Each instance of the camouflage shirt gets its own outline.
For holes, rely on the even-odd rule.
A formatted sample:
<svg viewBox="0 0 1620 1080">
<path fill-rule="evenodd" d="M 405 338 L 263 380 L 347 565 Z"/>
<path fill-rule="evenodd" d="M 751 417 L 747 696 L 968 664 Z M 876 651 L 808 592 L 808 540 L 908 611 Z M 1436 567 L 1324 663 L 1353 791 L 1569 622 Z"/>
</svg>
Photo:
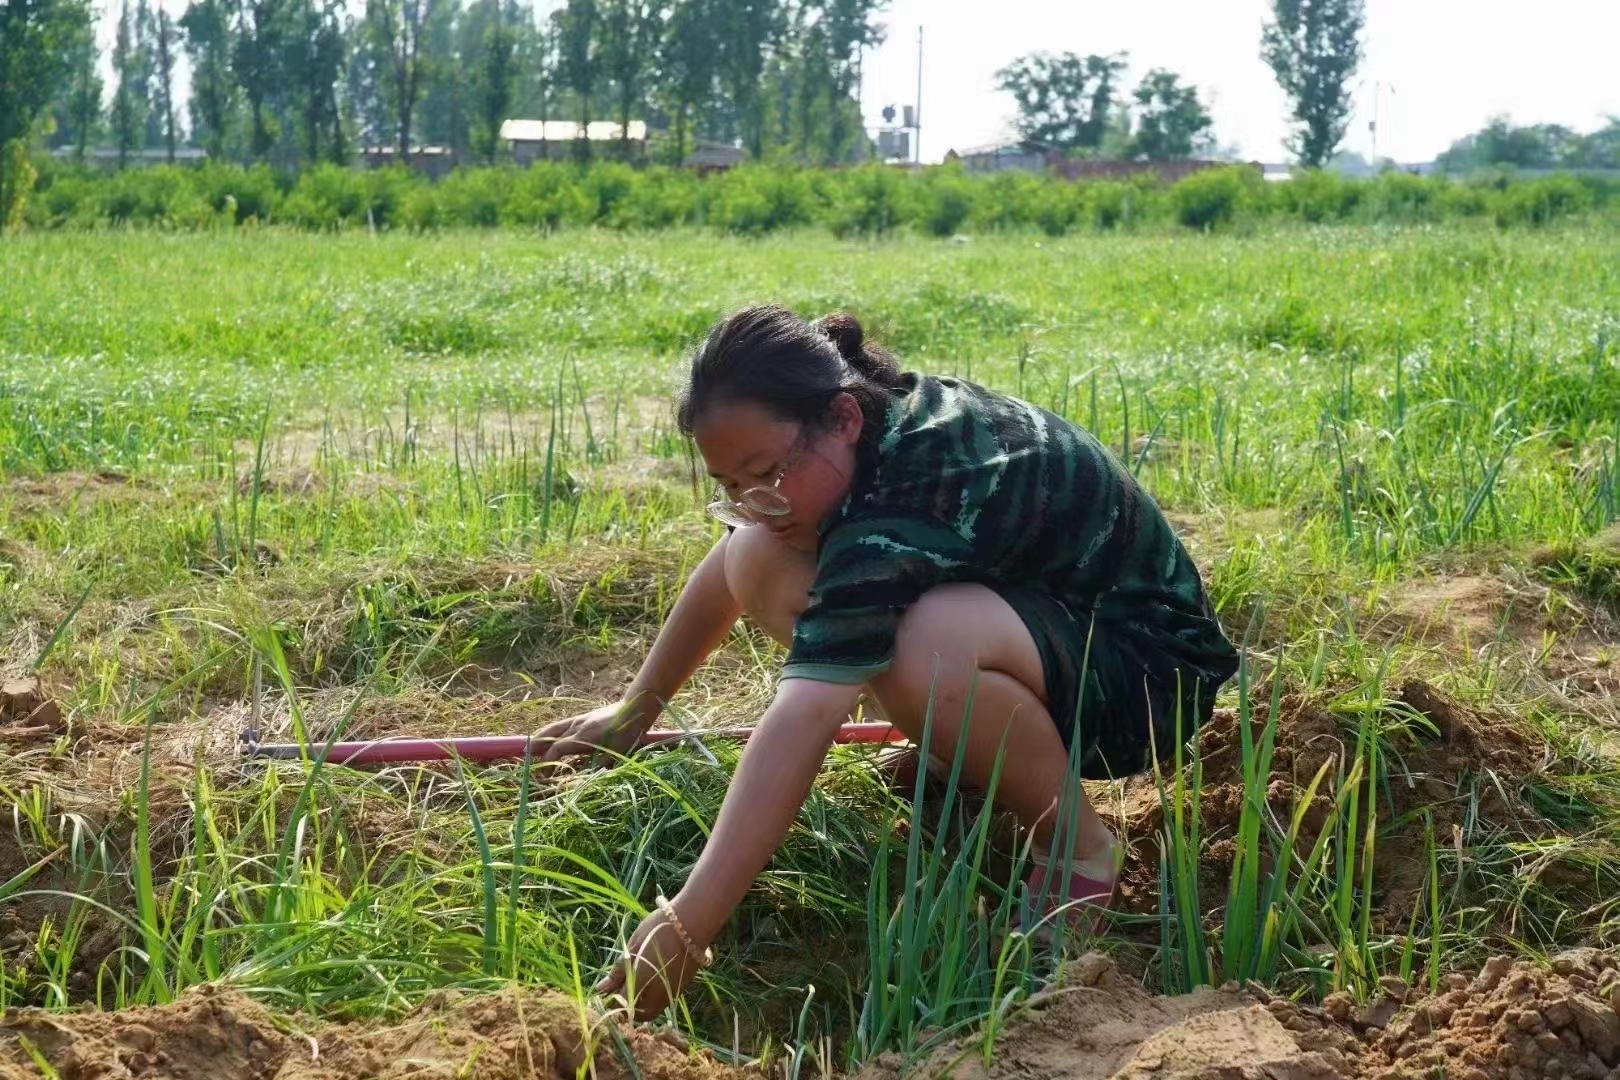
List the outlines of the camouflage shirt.
<svg viewBox="0 0 1620 1080">
<path fill-rule="evenodd" d="M 1125 468 L 1090 433 L 1048 411 L 961 380 L 912 374 L 889 408 L 887 427 L 840 508 L 823 526 L 810 604 L 798 619 L 784 676 L 850 684 L 864 682 L 889 666 L 900 619 L 907 608 L 937 583 L 962 582 L 1033 587 L 1050 591 L 1084 627 L 1101 634 L 1140 634 L 1135 643 L 1194 673 L 1224 680 L 1235 666 L 1235 652 L 1211 614 L 1196 567 L 1157 506 Z"/>
</svg>

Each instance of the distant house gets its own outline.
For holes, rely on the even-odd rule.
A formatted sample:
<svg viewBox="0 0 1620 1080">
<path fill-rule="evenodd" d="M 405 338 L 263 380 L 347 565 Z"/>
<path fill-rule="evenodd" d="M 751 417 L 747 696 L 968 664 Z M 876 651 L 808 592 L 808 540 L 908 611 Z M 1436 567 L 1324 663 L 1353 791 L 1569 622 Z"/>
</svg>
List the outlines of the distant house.
<svg viewBox="0 0 1620 1080">
<path fill-rule="evenodd" d="M 748 154 L 744 149 L 728 143 L 703 140 L 695 140 L 693 147 L 683 160 L 682 165 L 701 174 L 718 171 L 724 171 L 742 164 L 748 160 Z"/>
<path fill-rule="evenodd" d="M 440 180 L 451 171 L 457 163 L 452 149 L 444 146 L 429 145 L 411 147 L 407 165 L 432 180 Z M 400 159 L 397 146 L 391 145 L 385 146 L 362 146 L 358 153 L 360 163 L 366 168 L 375 169 L 399 163 Z"/>
<path fill-rule="evenodd" d="M 974 173 L 985 173 L 1015 170 L 1039 173 L 1045 170 L 1046 155 L 1039 150 L 1016 143 L 1002 143 L 972 147 L 960 152 L 951 149 L 946 156 L 946 161 L 959 160 L 966 171 Z"/>
<path fill-rule="evenodd" d="M 572 144 L 581 137 L 580 125 L 574 121 L 551 121 L 508 119 L 502 123 L 499 137 L 510 145 L 514 162 L 524 166 L 541 159 L 552 160 L 566 159 L 572 152 Z M 593 143 L 617 143 L 622 141 L 624 134 L 620 124 L 614 121 L 598 121 L 587 124 L 582 136 Z M 631 121 L 629 127 L 629 141 L 636 152 L 645 151 L 648 133 L 645 121 Z"/>
<path fill-rule="evenodd" d="M 166 148 L 130 149 L 125 156 L 124 164 L 132 166 L 163 164 L 169 162 Z M 120 155 L 117 149 L 90 147 L 85 150 L 84 160 L 86 164 L 105 169 L 117 169 L 120 164 Z M 176 147 L 174 154 L 175 164 L 199 164 L 207 159 L 207 154 L 203 149 L 192 147 Z M 50 150 L 53 156 L 62 160 L 73 160 L 77 154 L 74 146 L 60 146 Z"/>
<path fill-rule="evenodd" d="M 1067 157 L 1059 151 L 1018 143 L 1003 143 L 970 148 L 961 152 L 949 151 L 945 157 L 946 162 L 959 161 L 968 172 L 987 173 L 1014 170 L 1043 174 L 1048 173 L 1067 180 L 1114 180 L 1141 175 L 1155 175 L 1166 183 L 1173 183 L 1198 171 L 1230 165 L 1227 161 L 1199 159 L 1174 159 L 1161 161 Z M 1264 169 L 1259 163 L 1249 163 L 1256 170 Z"/>
</svg>

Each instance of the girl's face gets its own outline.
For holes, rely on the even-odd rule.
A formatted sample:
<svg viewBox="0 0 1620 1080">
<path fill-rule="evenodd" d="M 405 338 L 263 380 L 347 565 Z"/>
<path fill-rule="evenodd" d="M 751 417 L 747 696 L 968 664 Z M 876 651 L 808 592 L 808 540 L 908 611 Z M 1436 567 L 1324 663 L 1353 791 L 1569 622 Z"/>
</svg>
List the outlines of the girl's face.
<svg viewBox="0 0 1620 1080">
<path fill-rule="evenodd" d="M 734 503 L 752 488 L 773 489 L 785 502 L 788 512 L 778 515 L 754 515 L 755 527 L 767 529 L 794 548 L 814 553 L 818 542 L 818 526 L 838 509 L 850 489 L 856 466 L 856 449 L 864 422 L 858 402 L 846 392 L 832 401 L 832 424 L 821 426 L 778 420 L 757 403 L 746 401 L 716 403 L 704 411 L 694 426 L 693 437 L 712 477 L 718 481 L 725 495 Z"/>
</svg>

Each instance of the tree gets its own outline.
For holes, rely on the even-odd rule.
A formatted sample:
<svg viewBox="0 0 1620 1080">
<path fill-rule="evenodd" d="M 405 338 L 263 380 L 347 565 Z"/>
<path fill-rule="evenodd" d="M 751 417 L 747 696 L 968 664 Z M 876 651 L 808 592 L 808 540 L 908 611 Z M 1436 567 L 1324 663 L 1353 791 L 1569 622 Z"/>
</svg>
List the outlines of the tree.
<svg viewBox="0 0 1620 1080">
<path fill-rule="evenodd" d="M 1136 103 L 1136 126 L 1130 142 L 1130 156 L 1155 160 L 1164 160 L 1189 157 L 1210 142 L 1213 121 L 1200 99 L 1196 87 L 1181 84 L 1176 74 L 1163 69 L 1156 69 L 1147 73 L 1131 95 Z"/>
<path fill-rule="evenodd" d="M 166 152 L 166 159 L 171 164 L 175 161 L 177 135 L 173 97 L 175 50 L 178 38 L 177 31 L 166 10 L 159 9 L 156 19 L 154 47 L 155 52 L 152 76 L 152 97 L 153 111 L 161 124 L 161 136 Z"/>
<path fill-rule="evenodd" d="M 482 27 L 482 10 L 476 7 L 466 12 L 453 0 L 439 5 L 427 20 L 421 32 L 420 66 L 423 72 L 421 99 L 415 111 L 414 140 L 419 145 L 431 144 L 447 146 L 458 160 L 470 153 L 469 105 L 472 94 L 470 83 L 477 65 L 482 42 L 466 38 L 475 23 Z"/>
<path fill-rule="evenodd" d="M 0 231 L 19 226 L 36 175 L 29 159 L 27 141 L 42 111 L 58 96 L 73 73 L 75 51 L 89 32 L 90 14 L 86 0 L 5 0 L 0 3 Z"/>
<path fill-rule="evenodd" d="M 1517 126 L 1506 116 L 1495 116 L 1478 131 L 1456 141 L 1437 158 L 1437 164 L 1448 173 L 1502 167 L 1542 170 L 1560 168 L 1620 168 L 1620 118 L 1611 117 L 1607 126 L 1584 136 L 1562 125 L 1548 124 Z"/>
<path fill-rule="evenodd" d="M 75 61 L 90 30 L 90 12 L 87 0 L 5 0 L 0 5 L 0 145 L 28 138 L 42 112 L 56 99 L 71 80 L 77 67 Z"/>
<path fill-rule="evenodd" d="M 274 109 L 282 96 L 287 33 L 286 0 L 240 0 L 232 42 L 232 72 L 248 104 L 250 119 L 249 153 L 256 159 L 265 161 L 276 142 L 279 129 L 273 118 Z"/>
<path fill-rule="evenodd" d="M 516 86 L 518 37 L 516 27 L 518 11 L 515 5 L 496 0 L 479 0 L 467 14 L 482 13 L 486 22 L 481 31 L 481 46 L 476 56 L 473 77 L 478 126 L 472 135 L 474 147 L 491 166 L 496 162 L 499 149 L 501 124 L 510 112 Z M 479 26 L 477 20 L 469 19 L 473 31 Z"/>
<path fill-rule="evenodd" d="M 290 22 L 283 64 L 297 104 L 298 123 L 304 160 L 312 163 L 321 159 L 323 145 L 328 159 L 340 163 L 348 155 L 337 93 L 346 67 L 347 47 L 343 34 L 341 0 L 297 0 L 289 13 Z"/>
<path fill-rule="evenodd" d="M 600 54 L 602 73 L 614 84 L 621 134 L 621 153 L 628 159 L 630 144 L 629 125 L 636 106 L 644 96 L 645 86 L 657 76 L 655 63 L 657 50 L 668 13 L 666 0 L 602 0 L 599 36 L 601 41 Z"/>
<path fill-rule="evenodd" d="M 1364 0 L 1273 0 L 1274 20 L 1263 29 L 1261 53 L 1292 103 L 1291 119 L 1297 126 L 1287 145 L 1306 168 L 1319 168 L 1329 160 L 1343 137 L 1352 106 L 1348 84 L 1362 57 L 1360 37 L 1365 21 Z"/>
<path fill-rule="evenodd" d="M 104 84 L 98 69 L 99 57 L 91 27 L 87 24 L 68 47 L 70 75 L 69 82 L 53 107 L 54 121 L 53 145 L 72 147 L 76 161 L 83 161 L 90 141 L 98 136 L 102 118 Z"/>
<path fill-rule="evenodd" d="M 751 155 L 757 159 L 763 155 L 764 125 L 761 79 L 769 52 L 777 40 L 783 13 L 779 0 L 715 0 L 718 29 L 718 72 L 727 91 L 735 125 Z"/>
<path fill-rule="evenodd" d="M 591 113 L 591 99 L 598 77 L 597 21 L 600 15 L 596 0 L 568 0 L 567 5 L 555 14 L 558 49 L 558 75 L 561 82 L 574 93 L 579 127 L 575 152 L 582 158 L 588 158 L 590 153 L 587 131 Z"/>
<path fill-rule="evenodd" d="M 712 42 L 718 33 L 719 7 L 717 0 L 679 0 L 667 23 L 662 52 L 662 80 L 653 93 L 670 115 L 673 129 L 672 163 L 680 163 L 686 157 L 686 134 L 695 110 L 713 97 L 717 68 Z"/>
<path fill-rule="evenodd" d="M 798 160 L 825 164 L 858 158 L 862 149 L 860 104 L 856 97 L 862 49 L 882 42 L 885 29 L 871 21 L 872 15 L 886 5 L 886 0 L 804 0 L 789 10 L 788 21 L 779 33 L 763 82 L 776 144 Z"/>
<path fill-rule="evenodd" d="M 886 37 L 885 27 L 873 18 L 887 8 L 889 0 L 821 0 L 819 25 L 824 27 L 827 52 L 832 61 L 830 70 L 832 103 L 827 134 L 826 158 L 830 161 L 844 160 L 852 134 L 864 137 L 861 126 L 859 100 L 860 58 L 864 49 L 881 45 Z"/>
<path fill-rule="evenodd" d="M 409 162 L 414 109 L 420 100 L 431 65 L 423 55 L 423 43 L 426 30 L 439 13 L 443 0 L 370 0 L 366 7 L 367 34 L 386 67 L 380 85 L 382 96 L 394 118 L 399 157 L 402 162 Z"/>
<path fill-rule="evenodd" d="M 1056 57 L 1042 52 L 1023 57 L 997 72 L 998 88 L 1012 94 L 1018 107 L 1017 127 L 1021 140 L 1028 145 L 1064 150 L 1097 150 L 1102 144 L 1113 112 L 1115 82 L 1126 66 L 1124 53 L 1107 56 L 1093 54 L 1083 58 L 1069 51 Z"/>
<path fill-rule="evenodd" d="M 185 46 L 192 68 L 190 113 L 193 137 L 199 141 L 211 158 L 224 158 L 229 122 L 235 102 L 235 87 L 230 67 L 233 48 L 230 19 L 225 0 L 193 0 L 178 23 L 185 34 Z"/>
<path fill-rule="evenodd" d="M 145 145 L 145 126 L 148 112 L 149 64 L 139 30 L 143 16 L 144 3 L 132 11 L 128 0 L 124 1 L 115 31 L 112 65 L 117 82 L 111 110 L 111 123 L 120 169 L 126 166 L 129 153 Z"/>
</svg>

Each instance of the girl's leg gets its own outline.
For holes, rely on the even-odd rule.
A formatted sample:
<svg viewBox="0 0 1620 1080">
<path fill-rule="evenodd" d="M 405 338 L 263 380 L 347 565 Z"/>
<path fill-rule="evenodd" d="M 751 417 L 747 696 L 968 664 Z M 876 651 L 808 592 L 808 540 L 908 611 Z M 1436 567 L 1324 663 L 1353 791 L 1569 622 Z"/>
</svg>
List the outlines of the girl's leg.
<svg viewBox="0 0 1620 1080">
<path fill-rule="evenodd" d="M 919 742 L 931 699 L 934 713 L 932 756 L 950 762 L 964 737 L 963 774 L 968 784 L 987 789 L 998 752 L 1006 755 L 995 798 L 1034 832 L 1036 843 L 1050 851 L 1059 802 L 1068 777 L 1068 754 L 1044 700 L 1044 678 L 1039 653 L 1022 619 L 998 594 L 983 585 L 950 583 L 931 590 L 911 607 L 901 621 L 891 668 L 871 681 L 889 720 Z M 1072 851 L 1075 871 L 1098 880 L 1113 880 L 1115 841 L 1082 789 L 1075 800 Z M 973 706 L 966 725 L 962 716 L 970 693 Z"/>
<path fill-rule="evenodd" d="M 953 584 L 933 589 L 910 608 L 901 622 L 892 667 L 870 683 L 884 714 L 914 742 L 920 742 L 931 693 L 934 700 L 933 758 L 950 762 L 963 735 L 963 711 L 971 684 L 974 698 L 963 762 L 964 780 L 986 789 L 1005 736 L 1005 766 L 999 782 L 996 799 L 1035 832 L 1036 843 L 1050 849 L 1057 807 L 1068 772 L 1068 756 L 1044 701 L 1044 679 L 1039 653 L 1023 621 L 994 591 L 979 585 Z M 791 642 L 793 622 L 806 606 L 815 568 L 813 556 L 788 547 L 762 528 L 738 529 L 728 540 L 725 572 L 734 597 L 756 624 L 784 645 Z M 1077 801 L 1073 854 L 1076 871 L 1101 880 L 1113 878 L 1114 839 L 1082 791 Z"/>
<path fill-rule="evenodd" d="M 734 599 L 753 623 L 783 646 L 790 646 L 795 621 L 808 605 L 808 594 L 815 575 L 816 561 L 813 555 L 788 546 L 762 527 L 737 528 L 727 539 L 724 565 L 727 583 Z"/>
</svg>

